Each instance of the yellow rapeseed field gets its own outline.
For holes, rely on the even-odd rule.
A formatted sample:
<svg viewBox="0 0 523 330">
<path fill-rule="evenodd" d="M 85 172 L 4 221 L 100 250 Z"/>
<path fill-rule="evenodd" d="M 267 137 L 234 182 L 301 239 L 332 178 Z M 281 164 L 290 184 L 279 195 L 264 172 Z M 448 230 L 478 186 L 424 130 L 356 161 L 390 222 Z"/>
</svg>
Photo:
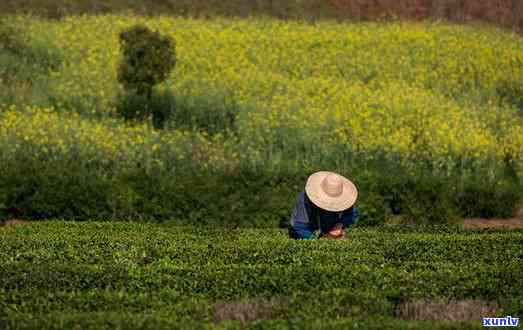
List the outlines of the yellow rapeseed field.
<svg viewBox="0 0 523 330">
<path fill-rule="evenodd" d="M 46 109 L 38 104 L 27 104 L 27 108 L 21 110 L 4 103 L 0 131 L 0 144 L 6 154 L 27 143 L 37 148 L 33 156 L 64 154 L 73 150 L 113 162 L 143 157 L 165 165 L 175 154 L 178 159 L 190 158 L 210 167 L 230 166 L 245 161 L 276 161 L 281 157 L 307 157 L 313 162 L 320 153 L 343 154 L 350 150 L 371 152 L 377 150 L 403 155 L 422 152 L 436 158 L 460 155 L 465 157 L 522 160 L 523 148 L 522 111 L 516 107 L 523 98 L 523 42 L 518 36 L 497 30 L 430 23 L 347 23 L 325 22 L 310 24 L 257 18 L 248 20 L 216 19 L 211 21 L 168 17 L 147 18 L 129 15 L 67 17 L 60 21 L 49 21 L 26 17 L 10 18 L 29 38 L 49 40 L 64 56 L 63 66 L 49 73 L 46 92 L 54 99 L 55 107 Z M 233 139 L 173 129 L 163 132 L 154 131 L 146 126 L 126 127 L 121 121 L 110 119 L 115 110 L 115 101 L 121 89 L 115 78 L 120 55 L 118 33 L 136 23 L 142 23 L 175 39 L 178 62 L 171 76 L 159 89 L 171 90 L 179 97 L 204 97 L 212 90 L 225 91 L 232 102 L 247 110 L 238 112 L 236 120 L 237 137 Z M 200 151 L 197 156 L 191 150 L 197 146 Z M 103 117 L 104 123 L 91 119 Z"/>
</svg>

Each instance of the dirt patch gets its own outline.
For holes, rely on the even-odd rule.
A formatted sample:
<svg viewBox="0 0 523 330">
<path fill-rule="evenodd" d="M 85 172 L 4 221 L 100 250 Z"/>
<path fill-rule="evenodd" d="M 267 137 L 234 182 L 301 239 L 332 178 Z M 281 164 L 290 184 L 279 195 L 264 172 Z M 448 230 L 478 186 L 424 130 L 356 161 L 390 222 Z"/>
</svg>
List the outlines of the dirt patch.
<svg viewBox="0 0 523 330">
<path fill-rule="evenodd" d="M 469 228 L 504 228 L 508 229 L 515 228 L 523 228 L 523 208 L 520 208 L 516 213 L 515 218 L 503 219 L 492 219 L 474 218 L 464 219 L 463 222 L 464 227 Z"/>
<path fill-rule="evenodd" d="M 11 220 L 1 221 L 0 222 L 0 227 L 14 227 L 18 226 L 29 225 L 30 223 L 29 221 L 17 219 L 9 219 Z"/>
<path fill-rule="evenodd" d="M 388 217 L 385 222 L 386 224 L 393 225 L 415 225 L 416 223 L 414 219 L 407 217 L 403 215 L 395 215 Z"/>
<path fill-rule="evenodd" d="M 482 317 L 492 317 L 503 311 L 498 304 L 476 299 L 460 300 L 438 298 L 440 299 L 413 299 L 399 304 L 396 309 L 396 316 L 403 319 L 412 320 L 447 321 L 476 321 Z"/>
<path fill-rule="evenodd" d="M 274 298 L 269 300 L 256 298 L 254 299 L 245 299 L 239 300 L 218 302 L 213 305 L 213 313 L 215 322 L 230 320 L 240 321 L 240 323 L 244 325 L 255 320 L 264 319 L 269 319 L 274 317 L 278 308 L 281 307 L 283 302 L 279 299 Z"/>
<path fill-rule="evenodd" d="M 501 219 L 486 219 L 474 218 L 472 219 L 465 219 L 463 222 L 464 227 L 469 228 L 504 228 L 508 229 L 515 228 L 523 228 L 523 218 Z"/>
</svg>

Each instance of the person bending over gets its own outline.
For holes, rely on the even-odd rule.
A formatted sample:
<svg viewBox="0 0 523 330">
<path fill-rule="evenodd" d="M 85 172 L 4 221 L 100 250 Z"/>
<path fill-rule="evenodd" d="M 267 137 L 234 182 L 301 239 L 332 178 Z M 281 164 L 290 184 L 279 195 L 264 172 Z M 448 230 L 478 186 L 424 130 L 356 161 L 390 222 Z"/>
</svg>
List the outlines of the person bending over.
<svg viewBox="0 0 523 330">
<path fill-rule="evenodd" d="M 348 227 L 353 225 L 357 222 L 358 214 L 355 204 L 358 194 L 356 186 L 348 179 L 334 172 L 320 171 L 309 176 L 305 186 L 305 190 L 299 193 L 296 203 L 292 211 L 289 230 L 289 237 L 296 239 L 313 239 L 315 231 L 319 231 L 319 237 L 339 239 L 345 238 L 345 232 Z"/>
</svg>

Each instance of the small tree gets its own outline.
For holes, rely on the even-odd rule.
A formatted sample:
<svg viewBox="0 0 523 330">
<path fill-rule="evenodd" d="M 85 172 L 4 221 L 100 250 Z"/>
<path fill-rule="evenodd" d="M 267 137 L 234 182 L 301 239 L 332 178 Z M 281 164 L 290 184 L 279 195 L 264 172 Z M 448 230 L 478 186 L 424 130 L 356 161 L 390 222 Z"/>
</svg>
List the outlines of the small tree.
<svg viewBox="0 0 523 330">
<path fill-rule="evenodd" d="M 174 68 L 176 63 L 175 41 L 170 36 L 163 36 L 156 32 L 149 30 L 146 26 L 140 25 L 136 25 L 124 31 L 119 36 L 123 57 L 118 69 L 118 80 L 124 87 L 126 91 L 140 98 L 146 98 L 149 104 L 152 97 L 153 87 L 157 84 L 163 82 Z M 162 109 L 154 109 L 157 107 L 152 107 L 152 114 L 154 118 L 159 117 L 165 118 L 165 114 Z M 129 120 L 129 113 L 123 115 Z M 146 112 L 150 111 L 146 108 Z"/>
</svg>

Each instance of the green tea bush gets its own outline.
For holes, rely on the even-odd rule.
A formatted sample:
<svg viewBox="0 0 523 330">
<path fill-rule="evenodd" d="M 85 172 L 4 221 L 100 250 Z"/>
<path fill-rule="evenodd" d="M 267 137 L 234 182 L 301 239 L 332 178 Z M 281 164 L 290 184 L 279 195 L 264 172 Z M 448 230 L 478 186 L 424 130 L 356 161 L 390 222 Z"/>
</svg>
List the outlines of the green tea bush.
<svg viewBox="0 0 523 330">
<path fill-rule="evenodd" d="M 62 324 L 87 328 L 108 327 L 109 322 L 128 329 L 137 323 L 144 328 L 155 325 L 160 328 L 203 325 L 214 327 L 234 324 L 244 327 L 288 321 L 300 325 L 336 322 L 347 325 L 349 320 L 382 326 L 398 324 L 422 327 L 425 323 L 396 319 L 395 310 L 402 301 L 417 298 L 479 299 L 499 303 L 503 310 L 500 314 L 520 317 L 523 283 L 520 274 L 522 230 L 506 231 L 467 230 L 457 226 L 400 226 L 377 228 L 351 228 L 347 240 L 294 241 L 288 238 L 284 229 L 222 229 L 206 225 L 183 227 L 139 223 L 97 222 L 86 223 L 55 221 L 38 223 L 15 229 L 0 229 L 0 324 L 5 328 L 60 328 Z M 242 306 L 264 306 L 265 312 L 250 310 L 255 315 L 249 320 L 240 322 Z M 220 315 L 215 309 L 224 305 L 236 310 L 236 314 Z M 431 327 L 441 324 L 435 320 Z"/>
</svg>

